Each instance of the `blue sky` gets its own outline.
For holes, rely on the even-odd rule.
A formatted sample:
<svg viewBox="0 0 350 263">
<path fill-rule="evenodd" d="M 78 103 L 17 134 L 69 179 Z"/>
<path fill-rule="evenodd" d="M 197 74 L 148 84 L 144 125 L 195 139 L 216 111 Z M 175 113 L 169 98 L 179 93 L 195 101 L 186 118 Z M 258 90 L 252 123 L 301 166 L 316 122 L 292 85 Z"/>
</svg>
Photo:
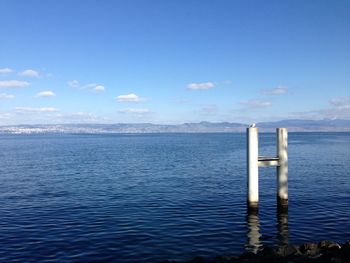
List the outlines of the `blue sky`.
<svg viewBox="0 0 350 263">
<path fill-rule="evenodd" d="M 34 1 L 0 0 L 0 125 L 45 123 L 106 123 L 129 122 L 178 123 L 203 121 L 256 122 L 294 118 L 311 119 L 338 118 L 350 119 L 350 1 L 230 1 L 176 0 L 82 1 Z"/>
</svg>

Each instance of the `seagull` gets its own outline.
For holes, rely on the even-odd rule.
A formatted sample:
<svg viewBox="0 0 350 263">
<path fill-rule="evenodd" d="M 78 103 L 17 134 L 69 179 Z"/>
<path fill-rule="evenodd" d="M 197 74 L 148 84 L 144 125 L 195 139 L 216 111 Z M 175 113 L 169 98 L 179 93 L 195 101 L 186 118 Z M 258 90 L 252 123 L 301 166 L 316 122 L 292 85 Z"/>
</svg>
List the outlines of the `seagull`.
<svg viewBox="0 0 350 263">
<path fill-rule="evenodd" d="M 254 123 L 249 126 L 252 128 L 256 127 L 256 124 Z"/>
</svg>

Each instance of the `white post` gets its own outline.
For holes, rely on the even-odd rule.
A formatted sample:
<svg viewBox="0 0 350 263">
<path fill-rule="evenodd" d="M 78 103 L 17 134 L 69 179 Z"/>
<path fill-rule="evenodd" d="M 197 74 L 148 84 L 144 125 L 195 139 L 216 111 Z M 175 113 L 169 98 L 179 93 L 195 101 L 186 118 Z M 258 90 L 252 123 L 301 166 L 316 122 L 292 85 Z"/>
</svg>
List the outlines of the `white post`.
<svg viewBox="0 0 350 263">
<path fill-rule="evenodd" d="M 258 168 L 258 129 L 254 127 L 249 127 L 251 128 L 247 128 L 247 187 L 248 191 L 247 194 L 248 208 L 257 208 L 259 199 L 259 191 Z"/>
<path fill-rule="evenodd" d="M 279 166 L 277 166 L 277 196 L 278 204 L 284 206 L 288 205 L 288 152 L 287 154 L 288 140 L 287 129 L 285 128 L 277 128 L 276 133 L 277 131 L 277 156 L 279 159 Z"/>
</svg>

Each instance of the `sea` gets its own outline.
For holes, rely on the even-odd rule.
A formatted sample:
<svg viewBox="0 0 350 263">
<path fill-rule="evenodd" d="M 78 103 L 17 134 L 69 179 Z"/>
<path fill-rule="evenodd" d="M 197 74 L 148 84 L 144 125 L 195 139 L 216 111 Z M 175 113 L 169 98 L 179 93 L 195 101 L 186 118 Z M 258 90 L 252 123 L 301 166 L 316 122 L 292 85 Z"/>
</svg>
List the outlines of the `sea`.
<svg viewBox="0 0 350 263">
<path fill-rule="evenodd" d="M 196 256 L 212 259 L 219 255 L 237 255 L 246 251 L 256 252 L 267 246 L 272 247 L 324 240 L 344 242 L 350 238 L 350 133 L 289 133 L 289 209 L 281 211 L 276 207 L 276 167 L 259 168 L 260 192 L 259 212 L 247 212 L 246 133 L 186 134 L 49 134 L 27 135 L 0 135 L 0 262 L 158 262 L 164 260 L 186 261 Z M 259 138 L 259 155 L 276 156 L 276 137 L 274 133 L 260 133 Z"/>
</svg>

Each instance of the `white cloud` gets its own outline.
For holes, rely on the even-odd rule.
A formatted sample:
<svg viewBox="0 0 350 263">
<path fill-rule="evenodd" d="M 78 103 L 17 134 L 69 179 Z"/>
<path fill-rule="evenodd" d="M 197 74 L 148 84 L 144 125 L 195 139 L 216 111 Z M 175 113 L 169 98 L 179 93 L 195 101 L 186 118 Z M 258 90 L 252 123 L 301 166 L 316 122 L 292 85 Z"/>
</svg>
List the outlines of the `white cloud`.
<svg viewBox="0 0 350 263">
<path fill-rule="evenodd" d="M 93 114 L 84 112 L 74 112 L 76 113 L 72 113 L 71 116 L 76 117 L 89 117 L 93 116 Z"/>
<path fill-rule="evenodd" d="M 88 84 L 87 84 L 83 86 L 79 87 L 82 89 L 90 89 L 95 87 L 96 86 L 98 85 L 95 83 L 90 83 Z"/>
<path fill-rule="evenodd" d="M 100 118 L 93 114 L 84 112 L 76 112 L 74 113 L 73 113 L 69 116 L 68 117 L 72 119 L 87 122 L 85 121 L 90 121 L 94 122 L 100 120 Z"/>
<path fill-rule="evenodd" d="M 2 119 L 6 120 L 10 119 L 11 115 L 10 113 L 0 113 L 0 119 Z"/>
<path fill-rule="evenodd" d="M 330 107 L 325 108 L 321 109 L 302 112 L 291 112 L 292 118 L 309 119 L 350 119 L 350 97 L 337 97 L 339 98 L 334 98 L 329 101 Z"/>
<path fill-rule="evenodd" d="M 26 69 L 28 70 L 25 70 L 17 74 L 23 77 L 39 77 L 40 74 L 39 71 L 34 70 L 30 69 Z"/>
<path fill-rule="evenodd" d="M 201 83 L 191 83 L 187 85 L 187 89 L 194 90 L 205 90 L 210 89 L 215 87 L 214 83 L 210 82 L 205 82 Z"/>
<path fill-rule="evenodd" d="M 79 88 L 80 86 L 79 82 L 76 80 L 70 80 L 72 81 L 68 81 L 68 85 L 73 88 Z"/>
<path fill-rule="evenodd" d="M 129 93 L 131 94 L 124 95 L 120 95 L 116 97 L 117 101 L 120 102 L 138 102 L 140 101 L 140 97 L 133 93 Z"/>
<path fill-rule="evenodd" d="M 0 99 L 13 99 L 14 97 L 14 95 L 5 93 L 0 93 Z"/>
<path fill-rule="evenodd" d="M 62 121 L 70 123 L 94 123 L 109 122 L 110 120 L 108 117 L 100 116 L 90 113 L 81 111 L 80 112 L 76 112 L 68 114 L 61 115 L 60 118 Z"/>
<path fill-rule="evenodd" d="M 273 104 L 272 103 L 268 101 L 258 100 L 249 100 L 241 102 L 241 104 L 248 108 L 264 108 L 269 107 Z"/>
<path fill-rule="evenodd" d="M 57 95 L 52 91 L 43 91 L 38 93 L 37 93 L 36 97 L 53 97 Z"/>
<path fill-rule="evenodd" d="M 101 85 L 98 85 L 96 86 L 92 89 L 96 92 L 104 92 L 105 91 L 105 87 Z"/>
<path fill-rule="evenodd" d="M 0 74 L 9 74 L 9 73 L 13 72 L 13 70 L 9 68 L 1 68 L 0 70 Z"/>
<path fill-rule="evenodd" d="M 343 110 L 350 109 L 350 97 L 341 97 L 337 98 L 334 98 L 330 100 L 330 104 L 340 110 Z"/>
<path fill-rule="evenodd" d="M 59 112 L 60 110 L 56 108 L 50 107 L 35 108 L 29 107 L 16 107 L 15 110 L 15 112 L 20 113 L 50 113 Z"/>
<path fill-rule="evenodd" d="M 278 86 L 280 87 L 270 89 L 266 89 L 262 90 L 263 93 L 267 95 L 279 95 L 284 94 L 288 92 L 288 88 L 283 86 Z"/>
<path fill-rule="evenodd" d="M 101 85 L 94 83 L 90 83 L 85 85 L 81 85 L 78 80 L 72 80 L 67 82 L 70 87 L 82 90 L 86 90 L 93 91 L 98 93 L 103 92 L 105 91 L 105 87 Z"/>
<path fill-rule="evenodd" d="M 0 81 L 0 88 L 20 88 L 25 87 L 30 85 L 29 83 L 25 81 L 11 80 L 7 80 L 5 81 Z"/>
<path fill-rule="evenodd" d="M 121 109 L 117 111 L 121 113 L 136 114 L 140 114 L 138 115 L 150 113 L 150 110 L 148 109 L 139 109 L 131 108 L 127 108 L 125 109 Z"/>
</svg>

